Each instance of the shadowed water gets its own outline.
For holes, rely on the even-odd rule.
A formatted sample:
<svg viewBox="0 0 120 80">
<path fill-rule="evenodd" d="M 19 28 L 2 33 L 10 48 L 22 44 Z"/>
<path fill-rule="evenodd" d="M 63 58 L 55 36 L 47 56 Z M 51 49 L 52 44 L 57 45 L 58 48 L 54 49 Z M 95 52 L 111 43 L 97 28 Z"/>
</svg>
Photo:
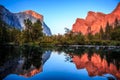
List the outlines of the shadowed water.
<svg viewBox="0 0 120 80">
<path fill-rule="evenodd" d="M 91 48 L 86 48 L 82 47 L 78 48 L 72 47 L 62 47 L 48 48 L 44 48 L 32 46 L 20 46 L 22 47 L 14 46 L 4 46 L 0 47 L 0 78 L 4 80 L 119 80 L 120 78 L 120 54 L 119 49 L 115 50 L 111 50 L 100 48 L 101 49 Z"/>
</svg>

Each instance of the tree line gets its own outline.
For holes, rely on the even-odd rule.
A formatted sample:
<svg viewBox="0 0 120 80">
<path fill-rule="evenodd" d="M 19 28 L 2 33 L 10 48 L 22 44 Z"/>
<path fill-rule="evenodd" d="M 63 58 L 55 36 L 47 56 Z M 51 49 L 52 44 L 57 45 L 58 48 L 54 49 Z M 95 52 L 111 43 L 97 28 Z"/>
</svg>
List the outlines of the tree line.
<svg viewBox="0 0 120 80">
<path fill-rule="evenodd" d="M 57 35 L 47 36 L 43 33 L 42 29 L 43 30 L 41 21 L 37 20 L 37 21 L 33 23 L 28 19 L 27 19 L 25 20 L 24 21 L 25 26 L 26 26 L 24 30 L 21 31 L 15 28 L 8 25 L 1 20 L 0 21 L 0 42 L 1 44 L 8 43 L 13 43 L 17 44 L 16 43 L 20 44 L 31 43 L 47 45 L 47 44 L 54 45 L 69 45 L 74 44 L 83 45 L 87 44 L 88 46 L 88 44 L 97 45 L 120 45 L 120 25 L 118 19 L 116 19 L 113 26 L 111 26 L 107 21 L 107 23 L 104 30 L 101 25 L 99 33 L 93 34 L 92 35 L 91 27 L 88 27 L 87 32 L 88 32 L 87 35 L 83 35 L 82 33 L 75 33 L 70 30 L 67 28 L 65 28 L 65 34 L 63 35 L 59 34 Z"/>
<path fill-rule="evenodd" d="M 61 34 L 50 36 L 51 38 L 48 40 L 50 41 L 54 44 L 70 45 L 72 44 L 83 45 L 120 45 L 120 22 L 116 17 L 114 24 L 110 25 L 108 21 L 106 24 L 105 28 L 104 30 L 102 26 L 100 26 L 100 29 L 98 33 L 94 34 L 92 33 L 91 28 L 92 27 L 88 27 L 87 32 L 86 36 L 85 34 L 84 36 L 83 34 L 79 32 L 80 33 L 75 33 L 70 30 L 67 28 L 65 28 L 65 34 L 63 35 L 59 35 Z"/>
</svg>

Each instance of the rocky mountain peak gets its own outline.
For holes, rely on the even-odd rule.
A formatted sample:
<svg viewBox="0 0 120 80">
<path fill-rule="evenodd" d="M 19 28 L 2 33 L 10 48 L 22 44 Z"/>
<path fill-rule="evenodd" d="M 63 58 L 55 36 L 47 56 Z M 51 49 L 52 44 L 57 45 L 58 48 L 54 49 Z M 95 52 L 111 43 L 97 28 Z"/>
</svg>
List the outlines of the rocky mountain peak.
<svg viewBox="0 0 120 80">
<path fill-rule="evenodd" d="M 41 20 L 42 22 L 43 20 L 43 16 L 42 15 L 37 13 L 37 12 L 31 10 L 28 10 L 23 12 L 24 13 L 30 15 L 36 18 L 37 19 Z"/>
<path fill-rule="evenodd" d="M 116 15 L 120 17 L 120 1 L 117 6 L 113 11 L 112 14 Z"/>
<path fill-rule="evenodd" d="M 87 15 L 89 16 L 90 15 L 95 15 L 96 13 L 92 11 L 89 11 Z"/>
</svg>

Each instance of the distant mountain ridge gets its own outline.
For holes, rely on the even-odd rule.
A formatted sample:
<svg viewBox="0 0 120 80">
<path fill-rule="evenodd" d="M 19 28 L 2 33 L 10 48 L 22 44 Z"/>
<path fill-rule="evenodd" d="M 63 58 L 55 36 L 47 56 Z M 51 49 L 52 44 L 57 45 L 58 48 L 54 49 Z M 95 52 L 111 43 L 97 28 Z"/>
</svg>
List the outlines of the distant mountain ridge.
<svg viewBox="0 0 120 80">
<path fill-rule="evenodd" d="M 72 29 L 73 32 L 80 32 L 85 35 L 85 34 L 89 33 L 87 31 L 90 26 L 92 34 L 98 33 L 100 29 L 101 25 L 104 30 L 106 25 L 106 24 L 108 21 L 110 25 L 114 24 L 116 17 L 119 21 L 120 19 L 120 2 L 119 2 L 116 8 L 110 13 L 109 14 L 105 14 L 101 12 L 97 12 L 89 11 L 86 18 L 85 19 L 79 18 L 77 18 L 75 23 L 73 24 Z"/>
<path fill-rule="evenodd" d="M 51 36 L 52 34 L 50 29 L 45 23 L 43 19 L 43 16 L 42 15 L 35 12 L 36 11 L 29 10 L 22 12 L 17 13 L 13 13 L 6 9 L 4 6 L 0 5 L 0 17 L 3 21 L 9 25 L 21 30 L 25 29 L 24 20 L 26 19 L 30 19 L 33 23 L 37 20 L 39 19 L 41 21 L 43 29 L 43 34 L 44 32 L 47 36 Z"/>
</svg>

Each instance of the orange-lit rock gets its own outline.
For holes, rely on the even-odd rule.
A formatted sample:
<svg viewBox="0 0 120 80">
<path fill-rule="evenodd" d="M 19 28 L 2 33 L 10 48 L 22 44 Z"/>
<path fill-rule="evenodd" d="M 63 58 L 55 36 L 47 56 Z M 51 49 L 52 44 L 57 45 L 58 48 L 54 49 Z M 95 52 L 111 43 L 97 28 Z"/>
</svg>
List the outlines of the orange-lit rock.
<svg viewBox="0 0 120 80">
<path fill-rule="evenodd" d="M 73 24 L 72 31 L 75 32 L 80 32 L 84 34 L 84 35 L 88 33 L 87 29 L 89 28 L 87 27 L 91 27 L 91 32 L 94 34 L 98 32 L 99 32 L 101 25 L 104 30 L 106 25 L 106 24 L 108 21 L 111 26 L 115 21 L 116 17 L 119 21 L 120 19 L 120 2 L 115 9 L 110 13 L 109 14 L 105 14 L 100 12 L 95 12 L 89 11 L 86 18 L 85 19 L 77 18 L 75 23 Z"/>
<path fill-rule="evenodd" d="M 42 15 L 35 12 L 31 10 L 26 10 L 28 11 L 24 11 L 24 13 L 28 14 L 36 18 L 37 19 L 41 20 L 42 22 L 43 20 L 43 16 Z"/>
<path fill-rule="evenodd" d="M 88 55 L 86 54 L 80 57 L 81 56 L 74 56 L 73 60 L 72 58 L 73 62 L 77 62 L 75 63 L 77 68 L 84 68 L 85 64 L 85 62 L 86 62 L 90 61 L 88 59 Z M 81 64 L 80 65 L 80 63 L 81 63 Z"/>
<path fill-rule="evenodd" d="M 36 69 L 36 68 L 30 71 L 31 72 L 26 72 L 26 73 L 21 75 L 21 76 L 28 77 L 34 76 L 36 74 L 42 72 L 42 67 L 38 68 L 40 69 Z"/>
<path fill-rule="evenodd" d="M 72 31 L 75 32 L 80 32 L 84 34 L 87 33 L 86 31 L 88 27 L 88 22 L 83 19 L 78 18 L 76 21 L 75 25 L 74 23 L 73 26 Z"/>
<path fill-rule="evenodd" d="M 89 76 L 93 76 L 106 74 L 107 73 L 111 74 L 115 76 L 119 79 L 120 79 L 120 70 L 118 69 L 117 68 L 113 63 L 110 63 L 108 66 L 108 63 L 105 58 L 102 59 L 99 54 L 94 53 L 89 60 L 88 55 L 89 54 L 84 53 L 86 54 L 80 55 L 82 56 L 74 55 L 73 56 L 72 60 L 75 64 L 77 69 L 79 69 L 86 68 L 86 69 L 88 72 Z"/>
<path fill-rule="evenodd" d="M 109 68 L 111 72 L 112 70 L 112 73 L 116 74 L 117 73 L 117 69 L 115 65 L 111 63 L 110 62 L 110 67 Z"/>
<path fill-rule="evenodd" d="M 120 1 L 116 8 L 116 9 L 113 10 L 115 11 L 111 12 L 119 17 L 120 17 Z"/>
<path fill-rule="evenodd" d="M 106 60 L 104 59 L 103 59 L 101 65 L 102 67 L 102 71 L 105 72 L 109 72 L 108 68 L 108 64 Z"/>
</svg>

